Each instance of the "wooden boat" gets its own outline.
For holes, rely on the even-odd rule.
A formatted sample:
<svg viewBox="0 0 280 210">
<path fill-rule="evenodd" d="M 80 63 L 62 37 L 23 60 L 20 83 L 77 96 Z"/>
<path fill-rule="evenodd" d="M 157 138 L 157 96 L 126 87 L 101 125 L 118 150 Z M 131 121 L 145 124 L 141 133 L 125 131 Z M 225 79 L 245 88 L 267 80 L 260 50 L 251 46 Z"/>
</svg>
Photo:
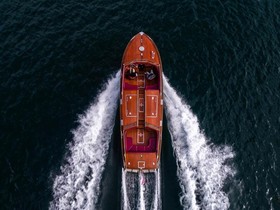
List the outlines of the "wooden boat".
<svg viewBox="0 0 280 210">
<path fill-rule="evenodd" d="M 143 172 L 151 172 L 157 170 L 159 166 L 162 142 L 163 101 L 162 67 L 161 59 L 157 47 L 150 37 L 142 32 L 140 32 L 131 39 L 127 46 L 123 55 L 121 69 L 121 87 L 120 110 L 121 132 L 121 142 L 123 157 L 123 166 L 126 170 L 134 172 L 142 171 Z"/>
</svg>

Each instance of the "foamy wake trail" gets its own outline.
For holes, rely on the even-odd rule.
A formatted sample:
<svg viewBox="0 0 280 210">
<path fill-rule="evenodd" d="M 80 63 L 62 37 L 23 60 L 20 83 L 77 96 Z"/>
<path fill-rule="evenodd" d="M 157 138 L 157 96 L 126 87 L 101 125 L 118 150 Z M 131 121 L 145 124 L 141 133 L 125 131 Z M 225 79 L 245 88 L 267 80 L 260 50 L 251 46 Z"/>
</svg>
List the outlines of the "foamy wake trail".
<svg viewBox="0 0 280 210">
<path fill-rule="evenodd" d="M 227 195 L 223 190 L 224 183 L 226 179 L 232 177 L 235 173 L 234 169 L 227 160 L 233 159 L 234 155 L 232 149 L 228 146 L 215 146 L 208 141 L 199 127 L 199 123 L 196 116 L 192 112 L 189 106 L 177 95 L 175 90 L 170 85 L 165 77 L 163 77 L 164 89 L 164 97 L 165 109 L 168 121 L 168 126 L 172 139 L 172 144 L 175 154 L 177 162 L 177 173 L 180 186 L 182 191 L 180 201 L 184 209 L 193 209 L 191 210 L 202 209 L 221 210 L 229 208 L 229 200 Z"/>
<path fill-rule="evenodd" d="M 141 210 L 145 210 L 145 201 L 144 192 L 145 188 L 144 183 L 144 175 L 145 174 L 141 173 L 139 175 L 139 187 L 140 185 L 139 194 L 140 194 L 139 197 L 140 197 L 139 202 L 138 209 Z"/>
<path fill-rule="evenodd" d="M 61 174 L 56 176 L 53 186 L 53 200 L 50 204 L 50 209 L 96 209 L 96 205 L 100 192 L 100 183 L 102 176 L 110 142 L 113 131 L 114 124 L 117 106 L 117 100 L 119 96 L 119 89 L 120 71 L 115 76 L 108 81 L 104 89 L 97 97 L 95 101 L 83 115 L 79 117 L 79 127 L 73 131 L 73 142 L 68 145 L 70 153 L 68 157 L 66 157 L 67 163 L 61 167 Z"/>
<path fill-rule="evenodd" d="M 135 209 L 142 210 L 150 210 L 152 209 L 157 210 L 161 210 L 161 203 L 160 180 L 160 171 L 155 172 L 151 173 L 136 173 L 126 172 L 124 169 L 122 172 L 122 210 L 131 210 Z"/>
</svg>

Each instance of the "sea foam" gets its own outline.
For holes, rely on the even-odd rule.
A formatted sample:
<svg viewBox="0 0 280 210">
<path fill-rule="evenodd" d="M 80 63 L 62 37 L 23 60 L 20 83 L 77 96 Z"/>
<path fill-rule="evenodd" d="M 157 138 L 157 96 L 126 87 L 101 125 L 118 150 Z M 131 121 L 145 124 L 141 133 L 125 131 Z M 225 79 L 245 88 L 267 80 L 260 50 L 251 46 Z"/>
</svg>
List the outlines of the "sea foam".
<svg viewBox="0 0 280 210">
<path fill-rule="evenodd" d="M 53 188 L 53 200 L 50 204 L 50 209 L 95 209 L 100 192 L 100 183 L 108 153 L 108 150 L 113 130 L 119 94 L 119 88 L 120 72 L 119 72 L 105 84 L 105 88 L 97 97 L 94 102 L 83 115 L 79 117 L 79 127 L 73 131 L 73 140 L 69 145 L 69 155 L 66 159 L 66 164 L 61 167 L 61 173 L 55 177 Z"/>
<path fill-rule="evenodd" d="M 184 209 L 190 209 L 194 210 L 203 209 L 214 209 L 221 210 L 229 208 L 229 200 L 227 195 L 223 190 L 226 179 L 233 176 L 235 172 L 233 166 L 229 164 L 230 160 L 235 156 L 230 146 L 216 146 L 207 140 L 204 134 L 200 129 L 199 123 L 197 118 L 192 112 L 190 108 L 183 99 L 179 97 L 175 90 L 169 84 L 165 76 L 163 77 L 164 89 L 164 98 L 165 112 L 167 116 L 167 121 L 172 140 L 172 147 L 173 147 L 177 162 L 177 173 L 181 189 L 180 202 Z"/>
<path fill-rule="evenodd" d="M 152 209 L 153 210 L 161 210 L 161 203 L 160 174 L 160 169 L 154 172 L 146 173 L 139 172 L 137 173 L 128 172 L 123 169 L 122 174 L 122 209 L 127 210 L 137 209 L 142 210 Z"/>
</svg>

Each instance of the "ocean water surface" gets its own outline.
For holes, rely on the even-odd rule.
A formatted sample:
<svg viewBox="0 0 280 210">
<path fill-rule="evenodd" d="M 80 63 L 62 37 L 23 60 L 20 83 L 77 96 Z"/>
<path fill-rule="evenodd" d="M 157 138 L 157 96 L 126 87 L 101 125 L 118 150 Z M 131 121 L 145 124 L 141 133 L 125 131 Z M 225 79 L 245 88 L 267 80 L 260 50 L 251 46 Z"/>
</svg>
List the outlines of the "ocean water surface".
<svg viewBox="0 0 280 210">
<path fill-rule="evenodd" d="M 280 2 L 275 0 L 221 1 L 184 1 L 169 0 L 152 2 L 144 1 L 81 1 L 11 0 L 0 2 L 0 129 L 0 165 L 0 197 L 1 209 L 119 209 L 132 207 L 143 209 L 280 209 L 280 132 L 280 13 Z M 160 173 L 143 178 L 127 175 L 122 171 L 119 140 L 118 101 L 118 76 L 122 55 L 128 41 L 141 30 L 147 33 L 157 44 L 163 61 L 165 97 L 164 137 Z M 140 183 L 130 190 L 127 186 L 131 183 Z M 144 188 L 140 185 L 143 179 L 148 185 Z M 133 190 L 141 193 L 133 196 Z M 151 191 L 154 182 L 156 191 Z"/>
</svg>

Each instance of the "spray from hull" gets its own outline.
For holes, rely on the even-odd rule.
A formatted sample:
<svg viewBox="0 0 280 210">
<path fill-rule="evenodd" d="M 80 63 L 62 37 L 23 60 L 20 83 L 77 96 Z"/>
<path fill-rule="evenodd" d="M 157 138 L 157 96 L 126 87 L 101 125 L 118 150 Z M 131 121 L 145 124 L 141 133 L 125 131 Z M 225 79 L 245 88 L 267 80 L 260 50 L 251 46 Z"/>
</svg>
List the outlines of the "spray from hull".
<svg viewBox="0 0 280 210">
<path fill-rule="evenodd" d="M 50 204 L 50 209 L 95 209 L 96 204 L 100 193 L 100 183 L 106 160 L 113 130 L 117 106 L 117 100 L 119 96 L 119 91 L 120 71 L 114 77 L 107 82 L 104 90 L 97 97 L 94 104 L 91 105 L 84 115 L 80 116 L 79 121 L 79 127 L 72 132 L 74 136 L 73 141 L 69 146 L 70 154 L 66 159 L 67 163 L 61 167 L 61 174 L 56 176 L 53 186 L 53 200 Z"/>
<path fill-rule="evenodd" d="M 235 172 L 232 166 L 227 164 L 228 160 L 233 158 L 234 154 L 229 146 L 222 146 L 218 147 L 210 144 L 199 127 L 199 123 L 196 116 L 192 112 L 189 106 L 179 97 L 174 89 L 170 85 L 165 77 L 163 77 L 164 87 L 164 96 L 165 112 L 167 116 L 168 127 L 172 140 L 172 147 L 173 147 L 177 162 L 177 173 L 180 186 L 182 191 L 180 201 L 184 209 L 190 209 L 194 210 L 203 209 L 214 209 L 221 210 L 229 208 L 229 200 L 227 194 L 223 190 L 224 183 L 227 178 L 234 175 Z"/>
</svg>

